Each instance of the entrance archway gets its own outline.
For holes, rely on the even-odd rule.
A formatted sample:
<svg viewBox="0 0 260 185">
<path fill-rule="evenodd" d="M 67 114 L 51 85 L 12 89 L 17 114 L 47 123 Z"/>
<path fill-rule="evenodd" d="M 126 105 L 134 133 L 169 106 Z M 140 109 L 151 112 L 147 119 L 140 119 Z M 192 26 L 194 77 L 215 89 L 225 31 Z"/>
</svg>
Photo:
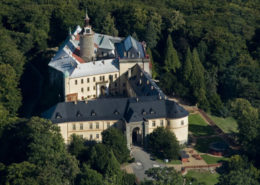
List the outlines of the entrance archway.
<svg viewBox="0 0 260 185">
<path fill-rule="evenodd" d="M 139 127 L 135 127 L 132 132 L 132 144 L 135 145 L 141 145 L 142 143 L 142 135 L 141 131 Z"/>
<path fill-rule="evenodd" d="M 107 87 L 103 85 L 100 87 L 101 96 L 105 96 L 107 91 Z"/>
</svg>

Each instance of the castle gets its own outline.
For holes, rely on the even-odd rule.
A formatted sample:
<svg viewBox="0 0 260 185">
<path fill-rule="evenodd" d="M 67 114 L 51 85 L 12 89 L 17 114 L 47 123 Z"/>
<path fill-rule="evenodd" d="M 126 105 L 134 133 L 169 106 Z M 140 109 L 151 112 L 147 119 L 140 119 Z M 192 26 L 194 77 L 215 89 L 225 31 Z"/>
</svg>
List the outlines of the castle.
<svg viewBox="0 0 260 185">
<path fill-rule="evenodd" d="M 149 57 L 146 53 L 146 46 L 145 42 L 140 42 L 130 36 L 124 38 L 111 36 L 95 33 L 92 29 L 88 15 L 86 14 L 84 27 L 77 26 L 74 32 L 69 34 L 69 36 L 49 63 L 51 83 L 62 89 L 64 101 L 57 104 L 42 114 L 43 116 L 59 126 L 65 143 L 69 143 L 72 134 L 77 134 L 84 138 L 92 140 L 101 141 L 101 135 L 102 131 L 112 126 L 114 126 L 122 130 L 126 135 L 128 148 L 134 143 L 145 144 L 146 135 L 150 133 L 159 126 L 168 128 L 175 134 L 178 141 L 182 144 L 186 143 L 188 139 L 188 112 L 175 102 L 168 99 L 151 77 L 151 65 Z"/>
</svg>

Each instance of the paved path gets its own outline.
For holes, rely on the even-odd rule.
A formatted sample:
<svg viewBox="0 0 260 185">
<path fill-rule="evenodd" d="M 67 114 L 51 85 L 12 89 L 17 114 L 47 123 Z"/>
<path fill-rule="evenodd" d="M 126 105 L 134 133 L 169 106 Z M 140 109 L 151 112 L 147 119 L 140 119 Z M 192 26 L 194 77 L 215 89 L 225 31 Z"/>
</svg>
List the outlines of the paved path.
<svg viewBox="0 0 260 185">
<path fill-rule="evenodd" d="M 134 146 L 131 150 L 131 153 L 134 158 L 135 158 L 135 162 L 131 164 L 132 169 L 134 173 L 140 181 L 144 180 L 144 178 L 149 179 L 145 174 L 145 171 L 151 168 L 158 167 L 164 167 L 166 166 L 150 159 L 150 154 L 143 150 L 142 148 Z"/>
</svg>

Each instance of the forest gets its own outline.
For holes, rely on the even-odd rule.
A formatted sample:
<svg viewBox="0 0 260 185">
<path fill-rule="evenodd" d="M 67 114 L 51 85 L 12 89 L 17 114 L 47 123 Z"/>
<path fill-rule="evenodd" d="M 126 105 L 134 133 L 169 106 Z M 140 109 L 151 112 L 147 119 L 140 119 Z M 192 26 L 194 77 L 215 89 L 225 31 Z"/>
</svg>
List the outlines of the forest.
<svg viewBox="0 0 260 185">
<path fill-rule="evenodd" d="M 192 105 L 196 105 L 205 111 L 217 116 L 225 117 L 231 115 L 238 120 L 239 128 L 238 141 L 242 147 L 242 153 L 245 159 L 257 167 L 260 167 L 260 162 L 257 156 L 259 152 L 260 130 L 259 112 L 260 108 L 260 4 L 258 0 L 139 0 L 6 0 L 0 0 L 0 125 L 0 144 L 5 138 L 9 145 L 16 143 L 14 139 L 26 139 L 30 151 L 22 156 L 14 156 L 6 161 L 5 158 L 8 153 L 0 154 L 0 171 L 7 173 L 17 171 L 17 176 L 22 168 L 26 170 L 21 174 L 34 175 L 38 172 L 39 177 L 45 178 L 40 175 L 48 173 L 38 167 L 47 165 L 52 173 L 57 166 L 73 165 L 67 174 L 57 171 L 52 176 L 58 175 L 61 180 L 62 175 L 76 177 L 79 169 L 75 157 L 71 156 L 61 145 L 56 149 L 60 152 L 58 158 L 46 159 L 37 159 L 37 148 L 32 141 L 43 142 L 36 138 L 37 134 L 36 129 L 31 123 L 43 123 L 47 121 L 29 117 L 36 116 L 59 101 L 60 97 L 56 88 L 49 85 L 48 72 L 48 63 L 57 49 L 67 37 L 70 29 L 74 30 L 77 25 L 83 25 L 83 20 L 87 9 L 94 32 L 123 37 L 130 35 L 139 40 L 147 42 L 147 51 L 153 65 L 152 74 L 167 95 L 180 97 Z M 46 139 L 56 129 L 49 125 L 43 128 L 41 139 Z M 85 172 L 91 172 L 93 176 L 100 176 L 89 166 L 83 165 L 79 167 Z M 55 142 L 60 143 L 60 138 L 54 134 L 55 141 L 49 141 L 48 147 L 56 146 Z M 259 172 L 254 171 L 253 177 L 259 179 Z M 222 178 L 224 184 L 231 174 Z M 66 158 L 68 164 L 63 164 L 62 156 Z M 8 134 L 12 130 L 13 138 L 8 138 Z M 18 147 L 15 151 L 19 153 L 24 149 Z M 30 180 L 31 184 L 37 184 L 34 178 Z M 67 179 L 65 183 L 74 181 L 74 179 Z M 107 150 L 106 148 L 95 147 L 99 150 Z M 23 133 L 18 129 L 23 129 L 27 134 Z M 54 165 L 48 165 L 55 159 Z M 122 174 L 121 178 L 129 178 Z M 8 146 L 1 146 L 7 150 Z M 19 180 L 16 184 L 22 184 Z M 51 184 L 59 184 L 58 181 Z"/>
</svg>

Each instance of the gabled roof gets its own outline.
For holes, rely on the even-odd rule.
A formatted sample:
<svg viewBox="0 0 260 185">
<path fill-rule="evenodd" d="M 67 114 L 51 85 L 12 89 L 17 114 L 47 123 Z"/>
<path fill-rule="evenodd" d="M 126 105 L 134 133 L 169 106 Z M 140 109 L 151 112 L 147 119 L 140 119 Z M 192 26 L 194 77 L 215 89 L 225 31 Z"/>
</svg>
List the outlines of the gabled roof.
<svg viewBox="0 0 260 185">
<path fill-rule="evenodd" d="M 82 77 L 86 76 L 90 76 L 100 74 L 110 73 L 119 71 L 119 64 L 118 59 L 109 59 L 105 60 L 102 60 L 91 62 L 84 63 L 80 65 L 76 66 L 78 67 L 74 69 L 70 76 L 72 78 Z"/>
<path fill-rule="evenodd" d="M 131 70 L 131 75 L 132 75 L 128 80 L 132 88 L 138 97 L 139 96 L 155 96 L 159 97 L 159 95 L 162 99 L 166 98 L 165 94 L 163 92 L 157 85 L 153 80 L 149 74 L 142 69 L 141 68 L 137 63 Z"/>
<path fill-rule="evenodd" d="M 124 119 L 127 123 L 138 122 L 143 121 L 148 119 L 165 118 L 181 118 L 187 116 L 188 112 L 177 104 L 175 102 L 163 99 L 159 99 L 155 96 L 151 96 L 149 97 L 127 98 L 105 98 L 93 100 L 89 100 L 86 104 L 84 101 L 79 101 L 75 104 L 74 102 L 61 102 L 51 108 L 41 115 L 47 119 L 50 119 L 54 123 L 61 123 L 68 122 L 85 121 L 108 120 L 117 120 Z M 173 111 L 170 110 L 174 107 Z"/>
<path fill-rule="evenodd" d="M 131 36 L 127 36 L 123 41 L 119 43 L 115 43 L 115 47 L 118 55 L 120 58 L 126 58 L 129 56 L 124 56 L 124 53 L 127 52 L 131 52 L 138 53 L 138 58 L 145 58 L 145 54 L 144 50 L 143 45 L 132 37 Z"/>
</svg>

